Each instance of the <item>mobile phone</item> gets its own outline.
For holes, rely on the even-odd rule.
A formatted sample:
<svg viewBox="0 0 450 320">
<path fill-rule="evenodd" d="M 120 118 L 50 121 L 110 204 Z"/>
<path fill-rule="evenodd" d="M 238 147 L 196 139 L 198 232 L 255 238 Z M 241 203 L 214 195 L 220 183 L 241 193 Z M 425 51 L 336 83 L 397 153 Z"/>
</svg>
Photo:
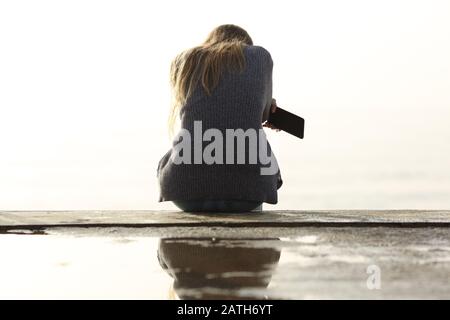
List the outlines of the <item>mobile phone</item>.
<svg viewBox="0 0 450 320">
<path fill-rule="evenodd" d="M 304 138 L 304 134 L 305 120 L 301 117 L 300 117 L 277 106 L 275 112 L 269 114 L 268 123 L 272 124 L 277 128 L 282 130 L 299 138 L 302 139 Z"/>
</svg>

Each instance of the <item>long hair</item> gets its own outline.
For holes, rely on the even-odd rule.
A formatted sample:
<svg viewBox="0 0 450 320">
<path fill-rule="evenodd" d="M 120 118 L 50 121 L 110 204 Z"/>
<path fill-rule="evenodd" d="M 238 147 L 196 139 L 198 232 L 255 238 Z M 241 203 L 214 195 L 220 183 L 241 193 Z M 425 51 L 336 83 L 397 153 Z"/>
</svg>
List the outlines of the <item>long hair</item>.
<svg viewBox="0 0 450 320">
<path fill-rule="evenodd" d="M 181 109 L 198 85 L 201 85 L 206 94 L 210 95 L 219 82 L 221 74 L 224 70 L 240 72 L 245 68 L 245 57 L 243 51 L 243 46 L 248 45 L 253 45 L 253 41 L 247 32 L 240 27 L 232 24 L 225 24 L 217 27 L 211 31 L 203 44 L 184 51 L 175 57 L 171 64 L 170 71 L 170 81 L 172 92 L 172 98 L 171 107 L 169 115 L 169 131 L 172 135 L 174 125 Z"/>
</svg>

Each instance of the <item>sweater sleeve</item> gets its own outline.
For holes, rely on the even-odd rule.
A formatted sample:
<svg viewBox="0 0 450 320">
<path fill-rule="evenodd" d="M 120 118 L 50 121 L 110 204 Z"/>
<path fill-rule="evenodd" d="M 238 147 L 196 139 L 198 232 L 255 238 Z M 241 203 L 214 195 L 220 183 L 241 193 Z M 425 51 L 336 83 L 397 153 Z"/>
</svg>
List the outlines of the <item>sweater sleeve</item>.
<svg viewBox="0 0 450 320">
<path fill-rule="evenodd" d="M 267 50 L 265 50 L 267 53 L 267 57 L 265 65 L 265 86 L 264 98 L 265 106 L 264 108 L 262 122 L 265 122 L 268 118 L 270 113 L 270 109 L 272 101 L 272 91 L 273 85 L 272 80 L 273 66 L 273 62 L 272 58 L 270 54 Z"/>
</svg>

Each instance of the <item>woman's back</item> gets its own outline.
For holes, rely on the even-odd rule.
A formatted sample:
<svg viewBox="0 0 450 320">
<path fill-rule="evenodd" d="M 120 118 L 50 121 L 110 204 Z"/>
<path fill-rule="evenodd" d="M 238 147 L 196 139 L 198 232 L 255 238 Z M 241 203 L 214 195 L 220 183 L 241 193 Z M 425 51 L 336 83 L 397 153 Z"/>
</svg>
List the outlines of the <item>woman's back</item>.
<svg viewBox="0 0 450 320">
<path fill-rule="evenodd" d="M 214 128 L 261 128 L 263 112 L 267 105 L 270 104 L 272 97 L 272 71 L 273 63 L 269 52 L 261 46 L 244 46 L 243 48 L 246 64 L 244 71 L 240 73 L 227 71 L 222 73 L 219 83 L 210 96 L 206 94 L 201 86 L 198 86 L 181 111 L 181 124 L 182 128 L 190 128 L 193 124 L 193 120 L 202 120 L 205 126 L 210 125 Z"/>
<path fill-rule="evenodd" d="M 269 52 L 261 46 L 244 45 L 245 68 L 242 73 L 224 70 L 217 85 L 209 96 L 199 84 L 182 107 L 180 112 L 181 126 L 180 133 L 174 141 L 173 146 L 160 161 L 158 167 L 158 176 L 160 184 L 160 201 L 177 200 L 248 200 L 272 203 L 277 203 L 277 190 L 282 184 L 277 165 L 274 172 L 265 173 L 260 169 L 276 165 L 276 159 L 271 156 L 272 163 L 268 163 L 267 155 L 271 153 L 270 146 L 267 142 L 262 127 L 263 120 L 266 116 L 272 100 L 272 74 L 273 62 Z"/>
</svg>

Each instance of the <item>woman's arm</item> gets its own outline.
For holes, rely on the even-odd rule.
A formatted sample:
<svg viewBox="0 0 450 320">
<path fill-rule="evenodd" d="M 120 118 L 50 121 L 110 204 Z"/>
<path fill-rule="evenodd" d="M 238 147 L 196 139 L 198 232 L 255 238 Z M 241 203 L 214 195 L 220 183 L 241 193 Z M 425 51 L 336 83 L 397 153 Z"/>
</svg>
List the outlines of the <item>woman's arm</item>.
<svg viewBox="0 0 450 320">
<path fill-rule="evenodd" d="M 267 122 L 270 113 L 274 113 L 277 107 L 276 100 L 272 97 L 273 87 L 272 75 L 273 73 L 273 61 L 270 55 L 267 50 L 268 55 L 268 59 L 267 63 L 265 83 L 265 106 L 263 112 L 262 122 L 264 127 L 267 127 L 279 131 L 276 127 L 271 124 Z"/>
<path fill-rule="evenodd" d="M 273 113 L 275 112 L 277 107 L 276 101 L 273 97 L 272 100 L 270 107 L 268 108 L 268 112 Z M 277 132 L 281 130 L 279 129 L 272 124 L 266 121 L 263 123 L 263 127 L 267 127 L 276 130 Z M 268 120 L 268 115 L 267 118 Z"/>
<path fill-rule="evenodd" d="M 265 90 L 264 94 L 265 98 L 264 100 L 265 102 L 265 106 L 263 112 L 263 116 L 262 121 L 263 123 L 267 121 L 274 101 L 276 100 L 272 98 L 273 84 L 272 80 L 273 66 L 273 61 L 269 53 L 268 55 L 268 59 L 266 63 L 265 84 Z"/>
</svg>

